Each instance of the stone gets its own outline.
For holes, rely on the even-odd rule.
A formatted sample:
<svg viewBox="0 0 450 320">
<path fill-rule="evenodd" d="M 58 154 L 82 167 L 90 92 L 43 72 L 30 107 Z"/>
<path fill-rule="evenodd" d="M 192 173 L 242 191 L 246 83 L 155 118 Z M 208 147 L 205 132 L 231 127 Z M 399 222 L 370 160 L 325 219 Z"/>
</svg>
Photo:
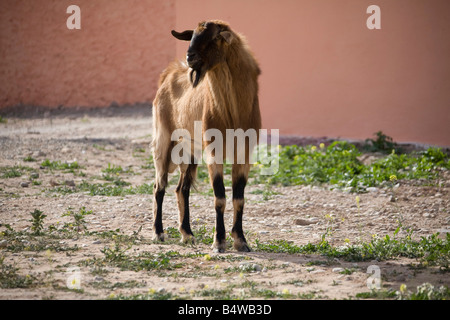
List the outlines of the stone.
<svg viewBox="0 0 450 320">
<path fill-rule="evenodd" d="M 74 187 L 75 187 L 75 182 L 72 180 L 66 180 L 64 184 L 67 186 Z"/>
<path fill-rule="evenodd" d="M 316 223 L 318 222 L 316 220 L 311 218 L 312 219 L 296 219 L 294 220 L 294 224 L 298 225 L 302 225 L 304 226 Z"/>
<path fill-rule="evenodd" d="M 318 270 L 314 270 L 310 272 L 312 274 L 323 273 L 326 271 L 322 269 L 316 269 Z"/>
<path fill-rule="evenodd" d="M 61 184 L 53 180 L 50 180 L 49 184 L 53 187 L 58 186 Z"/>
<path fill-rule="evenodd" d="M 33 152 L 31 156 L 34 158 L 43 157 L 46 155 L 45 153 L 39 150 L 34 152 Z"/>
</svg>

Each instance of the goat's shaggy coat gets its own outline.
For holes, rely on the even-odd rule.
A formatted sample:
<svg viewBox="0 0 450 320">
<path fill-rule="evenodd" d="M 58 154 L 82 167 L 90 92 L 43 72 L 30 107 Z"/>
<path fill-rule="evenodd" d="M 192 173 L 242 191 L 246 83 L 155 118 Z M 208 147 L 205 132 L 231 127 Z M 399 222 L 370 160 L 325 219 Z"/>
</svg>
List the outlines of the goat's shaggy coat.
<svg viewBox="0 0 450 320">
<path fill-rule="evenodd" d="M 171 152 L 177 141 L 171 141 L 171 134 L 176 129 L 187 129 L 194 138 L 194 121 L 202 121 L 202 135 L 207 129 L 219 129 L 223 137 L 224 151 L 226 144 L 226 129 L 253 129 L 259 132 L 261 121 L 258 98 L 258 84 L 257 79 L 260 73 L 260 69 L 243 36 L 232 31 L 227 23 L 215 20 L 200 23 L 196 29 L 180 33 L 172 31 L 174 37 L 191 42 L 187 55 L 187 64 L 179 61 L 173 62 L 161 73 L 159 84 L 159 88 L 153 103 L 153 150 L 156 173 L 154 189 L 154 231 L 156 239 L 163 240 L 164 236 L 162 224 L 162 204 L 169 173 L 173 172 L 177 166 L 171 161 Z M 235 249 L 242 251 L 249 251 L 242 229 L 242 218 L 244 202 L 244 191 L 250 167 L 249 158 L 252 147 L 249 142 L 246 146 L 246 162 L 240 165 L 234 160 L 232 167 L 232 178 L 234 217 L 232 232 Z M 196 176 L 196 163 L 179 165 L 180 178 L 176 191 L 180 215 L 179 229 L 185 242 L 193 240 L 189 219 L 189 196 L 190 188 Z M 213 248 L 222 253 L 225 249 L 225 230 L 223 216 L 225 205 L 225 190 L 223 182 L 223 165 L 218 163 L 208 164 L 208 169 L 215 196 L 216 224 L 216 232 Z M 211 142 L 203 140 L 203 149 Z"/>
</svg>

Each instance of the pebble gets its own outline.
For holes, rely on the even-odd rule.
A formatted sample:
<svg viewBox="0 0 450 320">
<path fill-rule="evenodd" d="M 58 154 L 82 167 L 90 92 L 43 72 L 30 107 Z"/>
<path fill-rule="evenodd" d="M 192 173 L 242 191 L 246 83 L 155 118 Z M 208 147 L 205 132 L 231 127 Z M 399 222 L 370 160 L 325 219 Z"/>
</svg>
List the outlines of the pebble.
<svg viewBox="0 0 450 320">
<path fill-rule="evenodd" d="M 53 187 L 61 185 L 59 183 L 53 180 L 50 180 L 49 184 Z"/>
<path fill-rule="evenodd" d="M 262 269 L 261 265 L 254 263 L 245 262 L 241 262 L 239 266 L 239 269 L 243 271 L 254 271 L 258 272 L 262 270 Z"/>
<path fill-rule="evenodd" d="M 380 190 L 376 187 L 369 187 L 365 189 L 369 192 L 377 192 Z"/>
<path fill-rule="evenodd" d="M 30 174 L 30 178 L 33 179 L 38 179 L 39 177 L 39 173 L 35 172 L 34 172 Z"/>
<path fill-rule="evenodd" d="M 43 152 L 39 150 L 40 151 L 37 151 L 33 152 L 31 156 L 34 158 L 40 157 L 44 157 L 46 154 Z"/>
<path fill-rule="evenodd" d="M 333 267 L 332 272 L 339 273 L 344 271 L 344 268 L 338 267 L 335 268 L 334 269 Z"/>
<path fill-rule="evenodd" d="M 312 219 L 298 219 L 294 220 L 294 224 L 299 225 L 303 225 L 303 226 L 312 224 L 317 223 L 316 219 L 310 218 Z"/>
<path fill-rule="evenodd" d="M 4 240 L 0 241 L 0 248 L 6 248 L 8 244 L 7 240 Z"/>
<path fill-rule="evenodd" d="M 269 231 L 262 230 L 257 233 L 261 234 L 269 234 Z"/>
<path fill-rule="evenodd" d="M 318 270 L 314 270 L 309 273 L 314 274 L 319 273 L 323 273 L 326 271 L 322 269 L 316 269 Z"/>
<path fill-rule="evenodd" d="M 64 184 L 67 186 L 75 187 L 75 182 L 72 180 L 66 180 Z"/>
</svg>

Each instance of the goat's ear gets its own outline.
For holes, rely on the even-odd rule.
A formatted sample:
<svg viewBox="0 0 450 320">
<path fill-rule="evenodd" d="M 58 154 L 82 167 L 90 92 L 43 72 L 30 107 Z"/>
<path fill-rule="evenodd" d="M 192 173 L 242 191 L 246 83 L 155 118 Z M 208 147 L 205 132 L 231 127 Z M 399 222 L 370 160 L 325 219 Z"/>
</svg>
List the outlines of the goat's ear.
<svg viewBox="0 0 450 320">
<path fill-rule="evenodd" d="M 192 37 L 194 31 L 192 30 L 187 30 L 180 33 L 174 30 L 172 30 L 171 33 L 175 38 L 180 39 L 178 40 L 190 41 Z"/>
<path fill-rule="evenodd" d="M 224 31 L 220 32 L 221 37 L 229 44 L 233 41 L 234 36 L 233 35 L 230 31 Z"/>
</svg>

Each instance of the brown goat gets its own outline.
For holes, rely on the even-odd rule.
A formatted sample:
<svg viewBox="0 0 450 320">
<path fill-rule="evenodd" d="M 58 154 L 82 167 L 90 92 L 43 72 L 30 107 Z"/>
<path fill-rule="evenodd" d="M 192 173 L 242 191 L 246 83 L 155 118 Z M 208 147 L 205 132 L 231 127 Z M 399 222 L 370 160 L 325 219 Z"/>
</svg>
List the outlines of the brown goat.
<svg viewBox="0 0 450 320">
<path fill-rule="evenodd" d="M 187 57 L 187 65 L 183 62 L 172 62 L 160 77 L 159 88 L 153 103 L 153 152 L 156 171 L 154 189 L 154 239 L 164 240 L 162 221 L 162 205 L 169 174 L 173 172 L 177 166 L 171 159 L 172 150 L 178 142 L 171 139 L 172 132 L 177 129 L 185 129 L 194 137 L 194 121 L 202 121 L 202 135 L 209 129 L 218 129 L 223 135 L 223 146 L 226 146 L 226 129 L 255 129 L 258 135 L 261 125 L 261 121 L 258 98 L 258 84 L 257 79 L 260 73 L 260 69 L 243 36 L 233 31 L 227 23 L 216 20 L 200 23 L 195 30 L 189 30 L 179 33 L 173 30 L 171 34 L 179 40 L 190 41 Z M 245 147 L 245 163 L 232 162 L 232 181 L 234 214 L 233 225 L 231 234 L 234 239 L 234 249 L 241 251 L 250 251 L 243 233 L 242 222 L 244 199 L 244 190 L 247 182 L 250 165 L 249 156 L 253 147 L 249 142 Z M 193 241 L 193 234 L 190 227 L 189 212 L 189 193 L 196 176 L 197 163 L 192 150 L 190 163 L 179 164 L 180 179 L 176 189 L 179 211 L 179 228 L 184 242 Z M 223 178 L 223 163 L 214 162 L 207 165 L 215 197 L 216 223 L 213 250 L 224 253 L 226 245 L 225 240 L 224 211 L 226 202 Z M 202 149 L 206 148 L 212 141 L 202 141 Z M 214 152 L 206 156 L 214 157 Z M 236 147 L 233 159 L 236 160 Z"/>
</svg>

